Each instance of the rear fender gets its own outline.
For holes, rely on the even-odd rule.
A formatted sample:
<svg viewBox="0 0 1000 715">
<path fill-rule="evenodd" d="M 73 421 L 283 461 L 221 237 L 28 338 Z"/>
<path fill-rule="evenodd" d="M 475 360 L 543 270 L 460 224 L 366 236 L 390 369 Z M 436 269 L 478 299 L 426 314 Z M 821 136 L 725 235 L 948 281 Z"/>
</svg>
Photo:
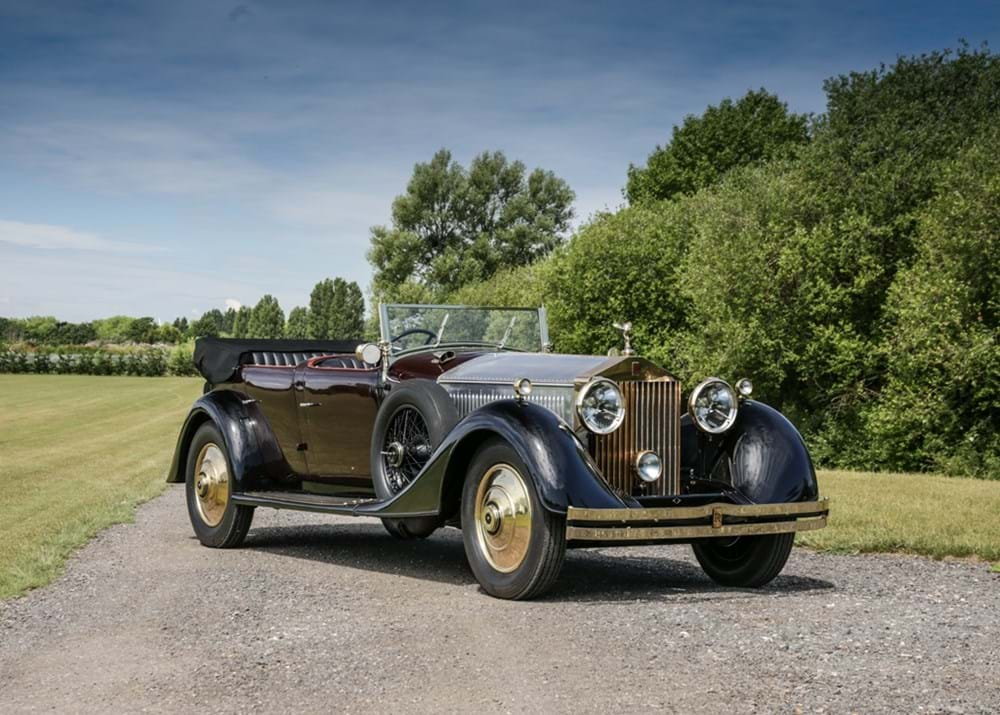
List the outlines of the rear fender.
<svg viewBox="0 0 1000 715">
<path fill-rule="evenodd" d="M 540 406 L 508 399 L 489 404 L 469 414 L 456 425 L 437 449 L 423 470 L 405 490 L 388 502 L 369 507 L 359 506 L 355 513 L 385 516 L 418 516 L 437 515 L 447 519 L 457 512 L 468 466 L 477 449 L 490 438 L 498 437 L 510 444 L 526 467 L 544 508 L 552 512 L 565 514 L 568 506 L 592 508 L 620 508 L 627 505 L 608 488 L 586 450 L 569 427 L 552 412 Z"/>
<path fill-rule="evenodd" d="M 240 492 L 252 489 L 256 482 L 267 476 L 268 467 L 273 461 L 273 455 L 267 459 L 267 450 L 262 450 L 257 431 L 261 429 L 267 430 L 266 425 L 256 409 L 248 410 L 240 394 L 229 390 L 217 390 L 208 393 L 196 400 L 180 430 L 167 481 L 171 483 L 184 482 L 190 444 L 197 430 L 206 422 L 212 422 L 221 433 L 233 473 L 235 491 Z"/>
</svg>

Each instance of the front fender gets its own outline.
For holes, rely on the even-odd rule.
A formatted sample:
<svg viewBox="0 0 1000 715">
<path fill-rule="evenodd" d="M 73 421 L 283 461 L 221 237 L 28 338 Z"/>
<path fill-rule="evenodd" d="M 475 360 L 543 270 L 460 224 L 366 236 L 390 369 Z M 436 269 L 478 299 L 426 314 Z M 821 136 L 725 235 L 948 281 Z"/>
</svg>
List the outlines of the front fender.
<svg viewBox="0 0 1000 715">
<path fill-rule="evenodd" d="M 423 470 L 408 487 L 390 501 L 368 508 L 358 507 L 357 514 L 404 516 L 439 515 L 447 519 L 456 509 L 469 462 L 476 450 L 486 440 L 495 436 L 504 439 L 517 453 L 529 472 L 544 508 L 553 512 L 565 514 L 569 506 L 585 508 L 620 508 L 626 505 L 605 483 L 587 452 L 568 426 L 549 410 L 534 404 L 512 400 L 501 400 L 490 403 L 471 413 L 459 422 L 436 450 Z"/>
<path fill-rule="evenodd" d="M 819 491 L 814 467 L 803 439 L 791 422 L 775 409 L 763 403 L 746 400 L 741 402 L 737 419 L 733 427 L 721 437 L 711 437 L 697 430 L 687 415 L 682 422 L 682 469 L 687 473 L 694 473 L 697 479 L 707 480 L 709 487 L 725 482 L 751 503 L 761 504 L 812 501 L 818 498 Z"/>
<path fill-rule="evenodd" d="M 254 425 L 238 394 L 227 390 L 208 392 L 196 400 L 180 430 L 167 481 L 171 483 L 184 483 L 189 446 L 198 428 L 206 422 L 212 422 L 221 433 L 230 462 L 237 491 L 245 491 L 248 480 L 262 472 L 263 463 Z"/>
</svg>

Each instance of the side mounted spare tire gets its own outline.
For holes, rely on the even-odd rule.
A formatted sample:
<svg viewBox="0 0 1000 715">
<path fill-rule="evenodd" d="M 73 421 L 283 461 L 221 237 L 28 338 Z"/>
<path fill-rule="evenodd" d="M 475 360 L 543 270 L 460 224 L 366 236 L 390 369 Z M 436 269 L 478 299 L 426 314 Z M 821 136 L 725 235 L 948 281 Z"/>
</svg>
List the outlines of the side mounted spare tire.
<svg viewBox="0 0 1000 715">
<path fill-rule="evenodd" d="M 370 454 L 371 473 L 376 494 L 382 500 L 390 499 L 403 490 L 421 470 L 435 450 L 459 420 L 457 409 L 447 391 L 432 380 L 415 379 L 394 385 L 380 407 L 374 424 Z M 390 534 L 398 538 L 423 538 L 431 534 L 440 524 L 440 520 L 433 517 L 421 518 L 383 519 L 383 523 Z"/>
</svg>

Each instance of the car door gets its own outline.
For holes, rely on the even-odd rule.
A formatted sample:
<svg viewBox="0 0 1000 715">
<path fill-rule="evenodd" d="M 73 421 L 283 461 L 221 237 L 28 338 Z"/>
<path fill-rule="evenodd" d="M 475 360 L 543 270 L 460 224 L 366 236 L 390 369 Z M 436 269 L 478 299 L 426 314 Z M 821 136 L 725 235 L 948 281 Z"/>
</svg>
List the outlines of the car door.
<svg viewBox="0 0 1000 715">
<path fill-rule="evenodd" d="M 249 397 L 256 401 L 257 406 L 263 414 L 292 472 L 299 474 L 307 473 L 305 446 L 300 421 L 297 394 L 293 389 L 293 382 L 295 378 L 295 368 L 287 366 L 245 366 L 242 371 L 244 386 Z"/>
<path fill-rule="evenodd" d="M 379 368 L 368 368 L 351 358 L 321 358 L 308 361 L 296 370 L 296 393 L 307 436 L 307 461 L 310 475 L 335 483 L 370 487 L 370 444 L 377 409 L 376 392 L 379 380 Z"/>
</svg>

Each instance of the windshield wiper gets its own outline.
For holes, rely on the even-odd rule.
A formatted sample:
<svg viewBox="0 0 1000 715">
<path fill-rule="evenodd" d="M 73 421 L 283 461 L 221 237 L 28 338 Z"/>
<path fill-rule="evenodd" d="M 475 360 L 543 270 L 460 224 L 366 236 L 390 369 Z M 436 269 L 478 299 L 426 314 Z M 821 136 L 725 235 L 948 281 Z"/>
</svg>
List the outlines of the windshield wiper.
<svg viewBox="0 0 1000 715">
<path fill-rule="evenodd" d="M 436 347 L 440 344 L 442 335 L 449 318 L 450 313 L 446 313 L 444 317 L 437 333 L 437 337 L 434 346 Z"/>
<path fill-rule="evenodd" d="M 509 338 L 514 326 L 517 319 L 516 315 L 512 317 L 512 318 L 506 330 L 497 346 L 498 349 L 501 349 L 505 346 L 506 342 Z"/>
</svg>

